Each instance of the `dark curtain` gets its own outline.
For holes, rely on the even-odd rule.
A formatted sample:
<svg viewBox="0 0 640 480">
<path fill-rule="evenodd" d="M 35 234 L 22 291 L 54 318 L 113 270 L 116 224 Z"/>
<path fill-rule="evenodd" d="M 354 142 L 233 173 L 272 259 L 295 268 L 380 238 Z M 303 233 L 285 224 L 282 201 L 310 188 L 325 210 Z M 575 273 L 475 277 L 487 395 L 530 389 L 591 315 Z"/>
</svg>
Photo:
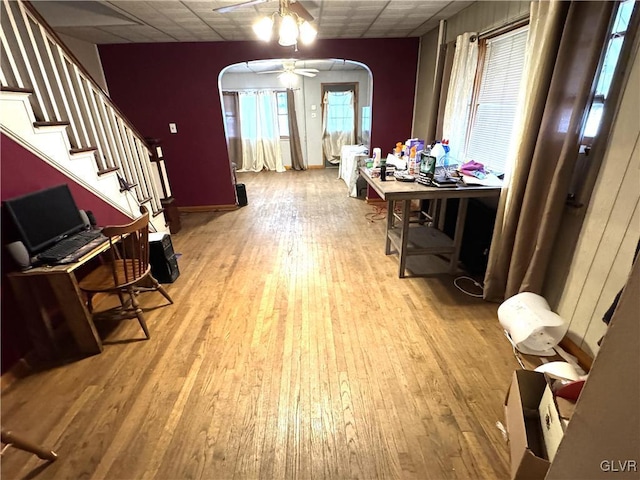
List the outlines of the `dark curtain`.
<svg viewBox="0 0 640 480">
<path fill-rule="evenodd" d="M 289 132 L 289 139 L 292 170 L 306 170 L 302 153 L 298 124 L 295 107 L 295 97 L 293 89 L 287 89 L 287 103 Z"/>
<path fill-rule="evenodd" d="M 609 25 L 615 2 L 601 1 L 552 2 L 532 2 L 528 47 L 528 59 L 523 77 L 526 83 L 526 95 L 523 99 L 522 123 L 511 176 L 501 195 L 485 279 L 485 299 L 498 301 L 524 291 L 541 294 L 551 254 L 559 228 L 571 180 L 571 174 L 578 157 L 581 129 L 590 101 L 592 85 L 608 34 Z"/>
<path fill-rule="evenodd" d="M 227 145 L 230 161 L 236 165 L 242 165 L 242 147 L 240 135 L 239 97 L 237 92 L 223 92 L 223 101 L 225 120 Z"/>
</svg>

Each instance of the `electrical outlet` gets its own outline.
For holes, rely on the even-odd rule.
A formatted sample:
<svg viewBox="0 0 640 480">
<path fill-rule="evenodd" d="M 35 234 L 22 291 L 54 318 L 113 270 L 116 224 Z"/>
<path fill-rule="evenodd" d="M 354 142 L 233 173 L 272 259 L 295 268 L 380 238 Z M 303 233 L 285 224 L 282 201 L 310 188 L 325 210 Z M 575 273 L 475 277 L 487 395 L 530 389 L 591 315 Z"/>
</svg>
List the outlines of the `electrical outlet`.
<svg viewBox="0 0 640 480">
<path fill-rule="evenodd" d="M 174 134 L 177 133 L 177 127 L 176 123 L 169 123 L 169 129 L 170 133 Z"/>
<path fill-rule="evenodd" d="M 311 118 L 316 118 L 317 116 L 318 115 L 314 112 L 311 113 Z"/>
</svg>

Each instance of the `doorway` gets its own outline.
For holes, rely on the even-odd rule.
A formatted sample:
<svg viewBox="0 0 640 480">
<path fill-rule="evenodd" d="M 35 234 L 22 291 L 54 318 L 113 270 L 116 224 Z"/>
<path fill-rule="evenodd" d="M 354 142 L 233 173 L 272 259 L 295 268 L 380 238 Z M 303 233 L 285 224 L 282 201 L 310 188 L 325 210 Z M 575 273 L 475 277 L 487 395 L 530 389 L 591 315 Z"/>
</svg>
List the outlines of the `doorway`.
<svg viewBox="0 0 640 480">
<path fill-rule="evenodd" d="M 323 161 L 325 168 L 338 167 L 340 163 L 341 149 L 343 145 L 354 145 L 357 141 L 357 129 L 358 121 L 357 117 L 358 93 L 358 83 L 340 82 L 342 83 L 321 83 L 322 97 L 322 143 Z"/>
</svg>

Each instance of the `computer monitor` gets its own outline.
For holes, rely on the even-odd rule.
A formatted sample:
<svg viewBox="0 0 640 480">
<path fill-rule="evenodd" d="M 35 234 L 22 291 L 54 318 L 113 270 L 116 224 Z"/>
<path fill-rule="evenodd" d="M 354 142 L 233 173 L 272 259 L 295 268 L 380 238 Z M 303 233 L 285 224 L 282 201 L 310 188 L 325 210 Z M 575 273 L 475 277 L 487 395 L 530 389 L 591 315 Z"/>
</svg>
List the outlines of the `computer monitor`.
<svg viewBox="0 0 640 480">
<path fill-rule="evenodd" d="M 22 241 L 30 254 L 33 255 L 47 248 L 66 236 L 74 234 L 84 229 L 83 219 L 67 185 L 63 184 L 57 186 L 34 192 L 18 197 L 4 201 L 5 208 L 14 222 Z"/>
</svg>

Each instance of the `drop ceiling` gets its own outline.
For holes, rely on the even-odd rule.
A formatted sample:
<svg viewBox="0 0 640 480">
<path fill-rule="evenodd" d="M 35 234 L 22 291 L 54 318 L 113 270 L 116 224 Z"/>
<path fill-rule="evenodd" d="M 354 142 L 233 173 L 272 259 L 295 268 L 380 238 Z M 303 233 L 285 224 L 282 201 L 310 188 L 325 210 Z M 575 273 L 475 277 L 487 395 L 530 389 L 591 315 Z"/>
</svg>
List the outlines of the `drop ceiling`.
<svg viewBox="0 0 640 480">
<path fill-rule="evenodd" d="M 244 6 L 225 13 L 214 12 L 214 9 L 236 4 L 247 0 L 169 1 L 40 1 L 31 2 L 55 30 L 75 38 L 97 44 L 130 43 L 227 41 L 255 40 L 251 26 L 257 20 L 278 10 L 278 1 L 268 1 L 255 5 Z M 409 0 L 299 0 L 312 16 L 320 39 L 419 37 L 438 26 L 440 20 L 449 18 L 475 2 L 467 1 Z"/>
</svg>

